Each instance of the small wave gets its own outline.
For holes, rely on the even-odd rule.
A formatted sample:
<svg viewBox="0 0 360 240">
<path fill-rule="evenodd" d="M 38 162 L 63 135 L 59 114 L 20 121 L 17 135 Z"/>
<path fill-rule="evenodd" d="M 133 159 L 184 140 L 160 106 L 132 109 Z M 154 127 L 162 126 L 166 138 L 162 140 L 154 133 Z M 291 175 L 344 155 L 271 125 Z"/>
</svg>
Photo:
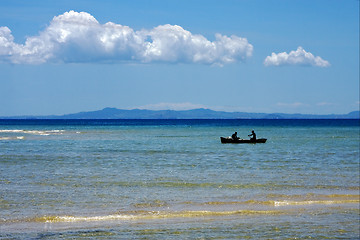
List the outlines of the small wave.
<svg viewBox="0 0 360 240">
<path fill-rule="evenodd" d="M 0 140 L 22 140 L 26 138 L 23 136 L 18 136 L 16 137 L 0 137 Z"/>
<path fill-rule="evenodd" d="M 0 128 L 0 133 L 15 133 L 24 132 L 24 130 L 1 130 Z"/>
<path fill-rule="evenodd" d="M 304 205 L 323 205 L 340 204 L 355 203 L 359 203 L 360 201 L 358 200 L 311 200 L 309 201 L 274 201 L 274 206 L 278 207 L 281 206 L 287 206 Z"/>
<path fill-rule="evenodd" d="M 20 133 L 36 135 L 46 136 L 51 135 L 60 135 L 64 133 L 66 131 L 64 130 L 23 130 L 17 129 L 9 130 L 5 129 L 1 130 L 0 128 L 0 133 Z"/>
<path fill-rule="evenodd" d="M 269 201 L 250 200 L 249 200 L 245 201 L 218 201 L 206 202 L 202 205 L 274 205 L 274 201 L 269 200 Z"/>
<path fill-rule="evenodd" d="M 59 135 L 64 134 L 62 133 L 66 130 L 46 130 L 42 131 L 34 130 L 25 130 L 24 133 L 38 135 L 44 136 L 55 135 Z"/>
<path fill-rule="evenodd" d="M 142 211 L 126 214 L 119 214 L 99 216 L 46 216 L 40 217 L 33 219 L 29 219 L 29 221 L 41 222 L 50 223 L 73 222 L 86 222 L 103 221 L 126 220 L 135 220 L 158 219 L 183 218 L 188 218 L 207 217 L 216 216 L 239 215 L 274 215 L 281 214 L 281 211 L 273 210 L 238 210 L 234 211 L 181 211 L 177 212 L 155 211 L 150 211 L 148 212 Z"/>
<path fill-rule="evenodd" d="M 87 217 L 83 216 L 45 216 L 33 219 L 36 222 L 54 223 L 61 222 L 84 222 L 101 221 L 120 220 L 128 220 L 135 219 L 136 217 L 132 215 L 107 215 L 103 216 L 91 216 Z"/>
<path fill-rule="evenodd" d="M 277 207 L 281 206 L 285 206 L 306 205 L 322 205 L 339 204 L 356 203 L 360 203 L 360 199 L 342 199 L 334 200 L 336 199 L 332 200 L 301 200 L 297 201 L 281 200 L 276 201 L 274 200 L 261 201 L 257 200 L 237 201 L 221 202 L 223 201 L 207 202 L 202 205 L 258 205 L 273 206 Z"/>
</svg>

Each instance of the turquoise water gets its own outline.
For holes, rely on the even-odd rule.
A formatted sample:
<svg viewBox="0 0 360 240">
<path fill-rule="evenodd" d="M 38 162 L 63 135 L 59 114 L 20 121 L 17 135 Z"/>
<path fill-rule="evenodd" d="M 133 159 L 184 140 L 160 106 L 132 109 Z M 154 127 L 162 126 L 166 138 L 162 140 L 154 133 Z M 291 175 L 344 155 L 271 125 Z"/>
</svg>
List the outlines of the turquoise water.
<svg viewBox="0 0 360 240">
<path fill-rule="evenodd" d="M 82 239 L 234 239 L 302 239 L 306 238 L 325 239 L 359 239 L 359 121 L 323 120 L 271 121 L 199 120 L 118 121 L 9 121 L 0 122 L 0 239 L 65 239 L 69 238 Z M 260 137 L 269 139 L 265 144 L 221 144 L 219 136 L 228 136 L 237 131 L 239 137 L 246 138 L 253 128 Z"/>
</svg>

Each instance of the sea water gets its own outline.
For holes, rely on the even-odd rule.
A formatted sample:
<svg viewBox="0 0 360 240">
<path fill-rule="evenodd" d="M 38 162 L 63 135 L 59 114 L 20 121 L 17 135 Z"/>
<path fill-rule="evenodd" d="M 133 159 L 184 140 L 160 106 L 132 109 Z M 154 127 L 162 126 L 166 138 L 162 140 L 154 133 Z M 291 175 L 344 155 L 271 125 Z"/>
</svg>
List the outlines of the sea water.
<svg viewBox="0 0 360 240">
<path fill-rule="evenodd" d="M 0 120 L 0 239 L 235 239 L 359 239 L 359 120 Z M 268 138 L 266 144 L 221 144 L 220 136 L 226 137 L 237 131 L 239 137 L 246 138 L 254 129 L 258 138 Z"/>
</svg>

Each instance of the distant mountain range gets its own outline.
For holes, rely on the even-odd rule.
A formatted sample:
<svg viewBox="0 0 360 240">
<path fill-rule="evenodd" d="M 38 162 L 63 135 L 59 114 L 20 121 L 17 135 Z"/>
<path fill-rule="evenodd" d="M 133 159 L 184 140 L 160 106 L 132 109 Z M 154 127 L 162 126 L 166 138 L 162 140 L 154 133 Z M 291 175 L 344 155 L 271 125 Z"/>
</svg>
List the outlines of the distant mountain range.
<svg viewBox="0 0 360 240">
<path fill-rule="evenodd" d="M 354 111 L 347 114 L 314 115 L 312 114 L 294 114 L 274 113 L 270 114 L 266 113 L 257 113 L 235 112 L 214 111 L 214 110 L 199 108 L 201 109 L 184 110 L 180 111 L 170 110 L 144 110 L 140 109 L 126 110 L 114 108 L 104 108 L 103 110 L 84 112 L 62 115 L 40 116 L 3 117 L 1 119 L 360 119 L 360 111 Z"/>
</svg>

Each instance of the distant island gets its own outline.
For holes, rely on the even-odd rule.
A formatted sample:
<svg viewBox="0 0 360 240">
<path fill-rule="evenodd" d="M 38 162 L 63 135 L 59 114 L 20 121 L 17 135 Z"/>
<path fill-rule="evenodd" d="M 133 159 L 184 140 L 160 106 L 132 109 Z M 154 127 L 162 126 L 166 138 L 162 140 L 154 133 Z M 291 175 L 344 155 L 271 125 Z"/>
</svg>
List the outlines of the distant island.
<svg viewBox="0 0 360 240">
<path fill-rule="evenodd" d="M 326 115 L 304 114 L 296 114 L 274 113 L 271 114 L 267 113 L 257 113 L 235 112 L 216 111 L 202 108 L 198 109 L 175 111 L 177 110 L 154 110 L 136 109 L 128 110 L 113 108 L 106 108 L 96 111 L 82 112 L 71 114 L 43 116 L 28 116 L 6 117 L 0 117 L 0 119 L 360 119 L 360 111 L 354 111 L 347 114 L 332 114 Z"/>
</svg>

